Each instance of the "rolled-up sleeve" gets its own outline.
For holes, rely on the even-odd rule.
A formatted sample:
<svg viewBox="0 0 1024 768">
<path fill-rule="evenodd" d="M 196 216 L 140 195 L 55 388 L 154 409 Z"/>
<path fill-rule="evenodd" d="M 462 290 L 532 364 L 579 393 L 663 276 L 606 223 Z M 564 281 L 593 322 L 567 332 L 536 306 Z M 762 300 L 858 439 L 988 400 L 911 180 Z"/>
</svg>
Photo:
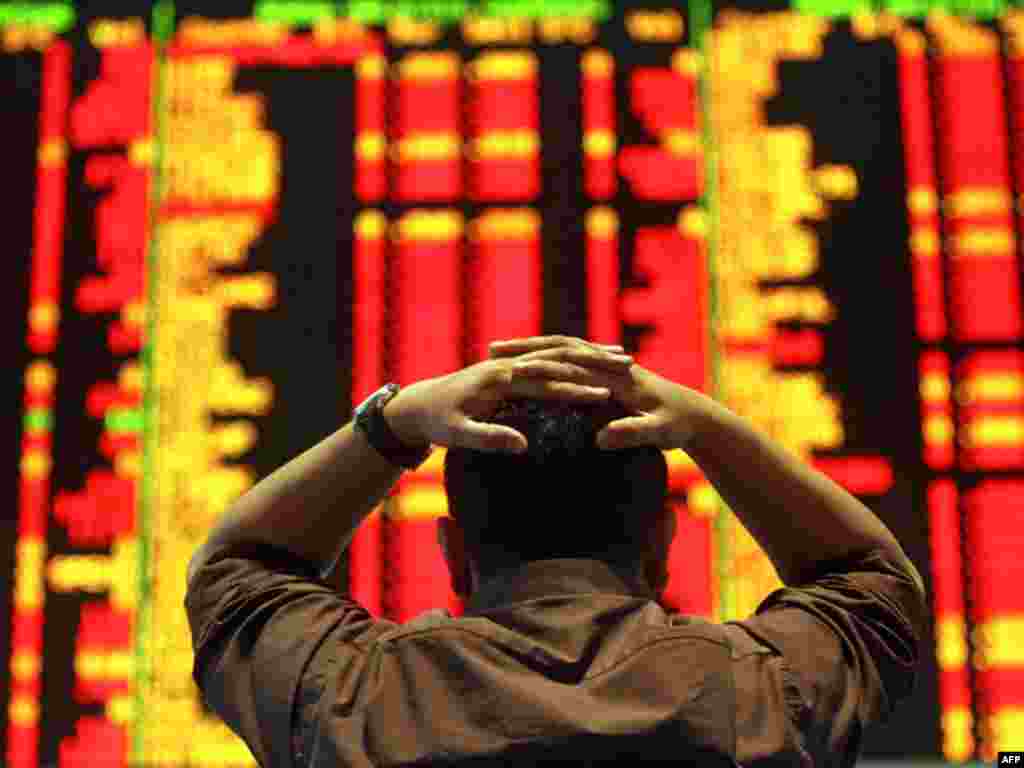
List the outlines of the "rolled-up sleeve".
<svg viewBox="0 0 1024 768">
<path fill-rule="evenodd" d="M 308 700 L 320 691 L 300 691 L 310 660 L 325 642 L 336 643 L 343 637 L 353 642 L 352 653 L 359 654 L 360 638 L 379 634 L 394 623 L 375 620 L 361 605 L 336 591 L 319 576 L 315 565 L 281 548 L 260 544 L 233 545 L 213 552 L 195 574 L 187 589 L 185 603 L 195 657 L 192 676 L 208 706 L 245 742 L 261 767 L 295 767 L 297 722 L 295 718 L 297 697 Z M 310 675 L 322 687 L 322 675 Z M 332 649 L 330 656 L 334 661 L 339 650 Z"/>
<path fill-rule="evenodd" d="M 883 550 L 825 563 L 799 584 L 774 591 L 758 607 L 754 616 L 738 623 L 782 655 L 787 683 L 802 700 L 796 702 L 803 715 L 799 726 L 815 764 L 851 766 L 859 753 L 864 727 L 887 720 L 897 703 L 912 694 L 924 639 L 929 629 L 927 601 L 920 578 L 906 558 Z"/>
</svg>

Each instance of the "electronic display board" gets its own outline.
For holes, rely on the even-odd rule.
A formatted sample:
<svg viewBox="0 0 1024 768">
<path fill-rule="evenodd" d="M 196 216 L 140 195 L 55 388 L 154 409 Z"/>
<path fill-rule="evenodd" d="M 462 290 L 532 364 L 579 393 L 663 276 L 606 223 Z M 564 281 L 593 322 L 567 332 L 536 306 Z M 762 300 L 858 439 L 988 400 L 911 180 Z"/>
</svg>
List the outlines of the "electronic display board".
<svg viewBox="0 0 1024 768">
<path fill-rule="evenodd" d="M 247 747 L 203 707 L 190 676 L 192 658 L 183 606 L 186 563 L 228 503 L 262 477 L 345 422 L 355 404 L 387 380 L 409 383 L 478 361 L 493 339 L 562 332 L 625 346 L 643 366 L 714 395 L 865 501 L 893 530 L 924 575 L 935 620 L 914 698 L 865 741 L 865 755 L 987 761 L 1024 740 L 1024 598 L 1015 587 L 1024 548 L 1017 510 L 1024 499 L 1024 357 L 1019 246 L 1024 168 L 1024 12 L 996 0 L 631 3 L 551 0 L 230 2 L 213 11 L 199 3 L 0 4 L 0 82 L 7 180 L 6 238 L 18 268 L 10 321 L 22 341 L 7 487 L 12 504 L 0 552 L 11 577 L 0 594 L 0 644 L 5 766 L 251 766 Z M 446 511 L 439 449 L 363 525 L 333 576 L 375 615 L 404 621 L 431 607 L 460 611 L 433 530 Z M 679 522 L 664 605 L 719 621 L 747 616 L 779 582 L 769 562 L 685 455 L 670 451 L 670 500 Z"/>
</svg>

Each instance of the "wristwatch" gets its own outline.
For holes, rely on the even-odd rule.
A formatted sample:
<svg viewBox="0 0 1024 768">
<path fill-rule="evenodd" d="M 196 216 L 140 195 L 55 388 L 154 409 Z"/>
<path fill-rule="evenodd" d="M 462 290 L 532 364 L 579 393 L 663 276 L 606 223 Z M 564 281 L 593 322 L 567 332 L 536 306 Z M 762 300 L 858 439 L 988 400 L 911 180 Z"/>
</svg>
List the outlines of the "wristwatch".
<svg viewBox="0 0 1024 768">
<path fill-rule="evenodd" d="M 400 386 L 394 383 L 387 383 L 368 397 L 354 410 L 354 428 L 362 431 L 372 447 L 394 465 L 407 469 L 416 469 L 428 458 L 432 451 L 432 446 L 428 444 L 425 448 L 411 447 L 399 440 L 388 424 L 383 415 L 383 407 L 398 393 Z"/>
</svg>

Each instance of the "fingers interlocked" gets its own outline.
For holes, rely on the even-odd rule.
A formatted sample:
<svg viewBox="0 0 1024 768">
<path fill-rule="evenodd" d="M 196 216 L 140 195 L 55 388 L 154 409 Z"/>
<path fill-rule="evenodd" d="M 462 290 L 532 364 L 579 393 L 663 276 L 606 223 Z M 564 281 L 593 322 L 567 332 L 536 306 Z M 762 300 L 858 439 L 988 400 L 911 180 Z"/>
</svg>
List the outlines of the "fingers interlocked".
<svg viewBox="0 0 1024 768">
<path fill-rule="evenodd" d="M 527 397 L 566 397 L 590 401 L 607 399 L 617 385 L 621 387 L 633 361 L 631 357 L 612 350 L 583 343 L 543 348 L 527 352 L 505 360 L 504 381 L 509 390 L 509 394 Z"/>
<path fill-rule="evenodd" d="M 489 356 L 493 358 L 514 356 L 541 350 L 560 348 L 574 348 L 619 353 L 624 351 L 622 345 L 605 345 L 589 342 L 583 339 L 561 335 L 554 335 L 495 341 L 489 345 Z"/>
</svg>

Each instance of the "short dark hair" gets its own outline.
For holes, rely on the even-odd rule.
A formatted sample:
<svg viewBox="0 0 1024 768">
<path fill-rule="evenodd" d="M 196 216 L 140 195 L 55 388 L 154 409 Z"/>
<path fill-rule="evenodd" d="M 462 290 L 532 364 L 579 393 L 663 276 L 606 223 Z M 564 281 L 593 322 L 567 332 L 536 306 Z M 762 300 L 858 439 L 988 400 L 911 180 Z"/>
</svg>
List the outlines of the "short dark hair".
<svg viewBox="0 0 1024 768">
<path fill-rule="evenodd" d="M 564 401 L 521 399 L 506 402 L 487 422 L 511 426 L 526 436 L 530 448 L 523 454 L 485 452 L 463 448 L 449 448 L 444 461 L 444 482 L 450 513 L 464 531 L 466 552 L 475 558 L 484 581 L 500 570 L 530 561 L 559 558 L 596 558 L 615 565 L 634 567 L 649 550 L 650 533 L 658 518 L 666 513 L 667 463 L 661 450 L 652 446 L 608 451 L 597 448 L 595 436 L 606 423 L 630 414 L 615 400 L 599 404 L 569 404 Z"/>
</svg>

